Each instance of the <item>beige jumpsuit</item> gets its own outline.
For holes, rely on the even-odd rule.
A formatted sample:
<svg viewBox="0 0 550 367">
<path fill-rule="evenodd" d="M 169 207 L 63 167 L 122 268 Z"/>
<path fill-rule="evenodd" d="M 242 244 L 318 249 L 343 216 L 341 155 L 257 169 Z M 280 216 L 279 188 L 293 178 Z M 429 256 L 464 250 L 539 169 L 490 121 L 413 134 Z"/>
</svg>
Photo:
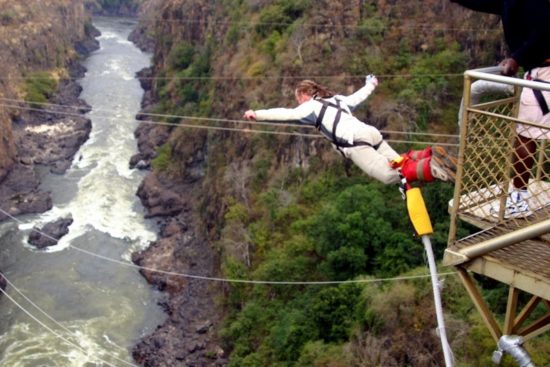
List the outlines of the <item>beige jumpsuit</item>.
<svg viewBox="0 0 550 367">
<path fill-rule="evenodd" d="M 331 106 L 327 107 L 322 119 L 320 129 L 323 134 L 332 141 L 334 146 L 368 175 L 386 184 L 398 183 L 400 179 L 399 172 L 390 166 L 390 161 L 399 156 L 384 140 L 379 130 L 357 119 L 351 112 L 372 93 L 375 87 L 374 83 L 368 82 L 361 89 L 348 96 L 337 95 L 323 100 L 335 104 L 339 101 L 342 110 L 335 133 L 337 144 L 333 141 L 332 133 L 337 114 L 338 108 Z M 256 110 L 256 119 L 260 121 L 298 121 L 304 124 L 315 126 L 322 109 L 324 105 L 319 100 L 311 99 L 294 108 L 277 108 Z"/>
</svg>

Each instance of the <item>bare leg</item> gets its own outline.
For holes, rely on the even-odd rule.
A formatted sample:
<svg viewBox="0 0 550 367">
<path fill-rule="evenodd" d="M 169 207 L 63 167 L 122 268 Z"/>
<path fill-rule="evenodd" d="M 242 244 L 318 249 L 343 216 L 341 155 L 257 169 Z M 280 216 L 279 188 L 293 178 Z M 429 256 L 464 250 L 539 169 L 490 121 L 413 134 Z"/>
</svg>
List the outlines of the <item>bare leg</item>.
<svg viewBox="0 0 550 367">
<path fill-rule="evenodd" d="M 534 155 L 536 151 L 536 143 L 534 139 L 529 138 L 519 135 L 515 145 L 515 151 L 513 163 L 513 166 L 515 173 L 513 180 L 513 186 L 517 189 L 526 189 L 527 187 L 530 175 L 534 162 Z"/>
</svg>

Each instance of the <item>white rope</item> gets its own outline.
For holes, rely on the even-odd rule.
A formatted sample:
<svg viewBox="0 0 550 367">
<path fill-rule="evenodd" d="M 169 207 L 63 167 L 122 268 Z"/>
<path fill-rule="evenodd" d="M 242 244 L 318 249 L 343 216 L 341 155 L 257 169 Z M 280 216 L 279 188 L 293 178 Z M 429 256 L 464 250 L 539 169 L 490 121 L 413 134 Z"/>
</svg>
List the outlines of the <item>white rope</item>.
<svg viewBox="0 0 550 367">
<path fill-rule="evenodd" d="M 22 306 L 14 299 L 4 290 L 0 286 L 0 291 L 13 303 L 21 310 L 26 314 L 32 319 L 55 336 L 66 343 L 75 348 L 79 350 L 85 354 L 89 356 L 89 352 L 88 352 L 82 347 L 66 338 L 45 324 L 37 318 L 31 313 Z M 95 358 L 109 366 L 116 367 L 116 366 L 98 357 Z M 129 363 L 125 361 L 122 361 L 130 366 L 139 367 Z M 113 358 L 119 359 L 117 358 L 113 356 Z"/>
<path fill-rule="evenodd" d="M 136 76 L 136 80 L 207 80 L 228 81 L 251 80 L 276 80 L 281 79 L 285 80 L 306 79 L 365 79 L 365 74 L 359 75 L 273 75 L 251 76 L 164 76 L 166 77 L 158 76 L 150 77 L 140 76 Z M 439 77 L 454 78 L 463 77 L 464 73 L 429 73 L 425 74 L 376 74 L 377 78 L 381 79 L 386 78 L 428 78 Z M 53 77 L 32 75 L 30 76 L 16 76 L 0 77 L 0 80 L 49 80 Z M 83 79 L 80 77 L 60 77 L 59 80 L 78 80 Z"/>
<path fill-rule="evenodd" d="M 436 315 L 438 326 L 438 332 L 441 342 L 446 367 L 453 367 L 454 361 L 454 356 L 448 341 L 446 333 L 443 311 L 440 292 L 440 283 L 438 278 L 437 269 L 433 252 L 430 239 L 428 235 L 422 235 L 422 240 L 428 260 L 433 292 Z"/>
<path fill-rule="evenodd" d="M 228 278 L 204 276 L 193 274 L 170 271 L 141 266 L 125 261 L 115 259 L 86 250 L 70 244 L 68 247 L 83 253 L 112 263 L 139 270 L 143 270 L 167 275 L 214 282 L 255 284 L 270 285 L 330 285 L 356 283 L 373 283 L 389 281 L 409 280 L 430 277 L 430 274 L 410 276 L 405 276 L 388 278 L 366 279 L 358 279 L 339 281 L 283 281 L 261 280 L 255 280 Z M 1 208 L 0 207 L 0 212 L 20 224 L 26 224 Z M 49 239 L 58 242 L 59 240 L 33 227 L 32 231 L 36 232 Z M 438 274 L 444 276 L 456 274 L 453 272 Z"/>
<path fill-rule="evenodd" d="M 51 321 L 66 332 L 76 338 L 79 336 L 75 334 L 69 329 L 59 322 L 45 311 L 28 297 L 13 284 L 4 274 L 0 273 L 0 277 L 6 280 L 7 284 L 12 288 L 22 297 L 30 304 L 42 314 Z M 122 347 L 111 341 L 110 342 L 112 345 L 121 350 L 126 351 L 127 349 Z"/>
<path fill-rule="evenodd" d="M 68 246 L 76 250 L 101 259 L 129 267 L 167 275 L 176 276 L 200 280 L 229 283 L 237 283 L 269 285 L 331 285 L 357 283 L 373 283 L 389 281 L 411 280 L 414 279 L 431 277 L 427 274 L 414 276 L 406 276 L 389 278 L 367 279 L 359 279 L 339 281 L 283 281 L 261 280 L 256 280 L 238 279 L 215 277 L 203 276 L 177 272 L 160 270 L 158 269 L 140 266 L 130 263 L 114 259 L 91 252 L 72 245 Z M 454 272 L 449 272 L 439 274 L 445 276 L 455 274 Z"/>
<path fill-rule="evenodd" d="M 148 120 L 139 120 L 135 119 L 127 120 L 117 119 L 121 121 L 166 126 L 193 128 L 210 130 L 227 131 L 245 133 L 252 133 L 274 135 L 292 136 L 312 138 L 325 138 L 320 134 L 310 134 L 294 132 L 289 132 L 243 128 L 218 127 L 216 126 L 176 123 Z M 276 128 L 277 126 L 302 128 L 311 126 L 306 125 L 292 124 L 259 122 L 242 120 L 235 120 L 190 116 L 168 115 L 157 114 L 156 115 L 184 119 L 219 122 L 246 123 L 250 125 L 255 125 L 268 126 Z M 55 114 L 67 116 L 83 117 L 82 114 L 41 109 L 37 108 L 0 104 L 0 107 Z M 445 137 L 449 137 L 456 138 L 456 135 L 446 134 L 441 134 L 410 132 L 412 133 L 392 131 L 391 133 Z M 434 142 L 387 139 L 385 140 L 392 143 L 398 143 L 421 144 L 427 145 L 434 144 Z M 437 144 L 442 146 L 459 147 L 458 143 L 448 143 L 438 142 Z M 383 133 L 390 133 L 389 131 L 380 130 Z M 156 114 L 141 114 L 137 115 L 154 115 Z"/>
<path fill-rule="evenodd" d="M 145 112 L 139 112 L 136 116 L 147 116 L 169 118 L 189 119 L 203 121 L 223 122 L 232 123 L 247 124 L 262 125 L 274 127 L 294 127 L 315 129 L 315 126 L 296 123 L 268 122 L 244 120 L 241 119 L 237 120 L 233 119 L 215 118 L 200 116 L 184 115 L 168 114 Z M 56 104 L 45 102 L 36 102 L 17 99 L 13 99 L 0 97 L 0 101 L 4 101 L 25 104 L 31 104 L 64 108 L 78 110 L 82 110 L 83 106 L 75 106 Z M 459 134 L 448 134 L 424 132 L 413 132 L 389 130 L 379 130 L 383 133 L 393 134 L 414 135 L 457 138 L 458 140 Z M 106 116 L 102 115 L 99 117 L 108 117 L 117 111 L 106 109 L 93 109 L 94 112 L 104 112 L 110 114 Z M 67 112 L 63 112 L 52 110 L 48 110 L 33 108 L 32 111 L 65 114 L 70 114 Z M 29 108 L 28 106 L 11 105 L 0 105 L 4 107 L 11 107 L 16 109 L 21 108 Z M 71 116 L 82 116 L 82 114 L 71 114 Z"/>
<path fill-rule="evenodd" d="M 140 22 L 169 23 L 194 24 L 206 24 L 225 25 L 229 26 L 234 25 L 239 26 L 242 28 L 250 28 L 259 25 L 290 26 L 296 23 L 294 22 L 275 22 L 253 21 L 214 21 L 207 19 L 203 20 L 185 19 L 164 19 L 143 17 L 139 19 Z M 399 25 L 391 25 L 382 28 L 385 30 L 390 29 L 405 29 L 403 30 L 418 29 L 436 32 L 442 31 L 481 32 L 485 33 L 494 32 L 500 32 L 499 29 L 451 27 L 436 27 L 432 24 L 403 24 Z M 305 22 L 299 24 L 302 26 L 312 28 L 344 28 L 355 29 L 355 28 L 370 29 L 360 24 L 346 24 L 342 23 L 336 24 L 332 23 L 309 23 Z"/>
</svg>

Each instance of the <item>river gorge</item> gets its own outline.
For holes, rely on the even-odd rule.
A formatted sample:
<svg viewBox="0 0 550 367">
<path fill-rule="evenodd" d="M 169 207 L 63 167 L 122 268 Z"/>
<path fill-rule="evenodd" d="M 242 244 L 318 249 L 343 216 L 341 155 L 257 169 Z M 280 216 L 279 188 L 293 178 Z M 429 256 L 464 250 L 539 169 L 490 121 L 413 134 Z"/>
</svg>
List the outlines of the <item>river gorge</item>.
<svg viewBox="0 0 550 367">
<path fill-rule="evenodd" d="M 129 263 L 132 253 L 143 249 L 156 238 L 156 225 L 153 221 L 144 219 L 144 210 L 135 192 L 145 174 L 129 167 L 128 162 L 137 149 L 133 133 L 137 126 L 135 116 L 139 111 L 144 92 L 134 74 L 150 64 L 150 55 L 141 51 L 126 39 L 136 23 L 123 18 L 95 18 L 93 24 L 102 33 L 98 38 L 101 47 L 84 60 L 83 65 L 88 71 L 78 82 L 82 87 L 81 97 L 91 108 L 87 115 L 93 124 L 90 137 L 77 153 L 70 168 L 61 176 L 41 171 L 42 190 L 51 192 L 53 209 L 39 215 L 26 215 L 0 224 L 0 267 L 11 284 L 7 289 L 18 305 L 6 297 L 0 297 L 0 366 L 75 366 L 132 365 L 131 348 L 139 339 L 153 330 L 166 317 L 157 303 L 161 295 L 149 286 L 137 270 L 104 259 L 111 259 Z M 26 242 L 33 228 L 64 217 L 73 218 L 68 234 L 47 250 L 38 250 Z M 37 318 L 45 327 L 33 320 L 29 314 Z"/>
</svg>

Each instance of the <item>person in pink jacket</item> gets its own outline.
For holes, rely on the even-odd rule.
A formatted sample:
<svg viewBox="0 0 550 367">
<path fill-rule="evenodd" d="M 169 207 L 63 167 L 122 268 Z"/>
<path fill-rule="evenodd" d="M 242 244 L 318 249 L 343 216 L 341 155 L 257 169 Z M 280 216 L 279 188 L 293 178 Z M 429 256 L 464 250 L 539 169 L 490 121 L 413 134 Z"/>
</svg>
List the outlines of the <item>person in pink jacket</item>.
<svg viewBox="0 0 550 367">
<path fill-rule="evenodd" d="M 248 120 L 269 121 L 275 122 L 286 121 L 298 121 L 304 124 L 315 126 L 333 145 L 345 157 L 350 159 L 362 170 L 368 175 L 386 184 L 399 183 L 401 179 L 400 172 L 409 182 L 418 181 L 429 182 L 439 179 L 443 181 L 454 181 L 454 166 L 457 162 L 449 157 L 441 147 L 428 147 L 421 151 L 410 151 L 402 156 L 404 160 L 398 171 L 391 163 L 400 156 L 385 140 L 378 129 L 356 118 L 351 112 L 361 103 L 366 100 L 379 83 L 374 75 L 368 75 L 364 86 L 352 94 L 347 96 L 335 94 L 322 85 L 310 80 L 305 80 L 299 83 L 295 90 L 295 95 L 298 106 L 294 108 L 276 108 L 245 111 L 243 118 Z"/>
</svg>

